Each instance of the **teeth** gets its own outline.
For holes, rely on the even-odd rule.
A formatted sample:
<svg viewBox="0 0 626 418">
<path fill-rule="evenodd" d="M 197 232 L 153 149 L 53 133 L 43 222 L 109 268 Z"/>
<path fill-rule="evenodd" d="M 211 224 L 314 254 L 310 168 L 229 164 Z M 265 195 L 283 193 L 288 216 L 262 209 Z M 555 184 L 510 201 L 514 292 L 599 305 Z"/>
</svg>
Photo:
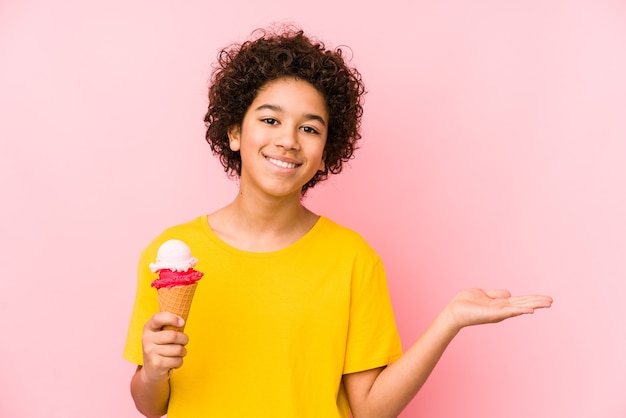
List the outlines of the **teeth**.
<svg viewBox="0 0 626 418">
<path fill-rule="evenodd" d="M 297 165 L 293 163 L 290 163 L 282 161 L 272 158 L 267 158 L 269 162 L 270 161 L 273 164 L 283 168 L 293 168 L 297 167 Z"/>
</svg>

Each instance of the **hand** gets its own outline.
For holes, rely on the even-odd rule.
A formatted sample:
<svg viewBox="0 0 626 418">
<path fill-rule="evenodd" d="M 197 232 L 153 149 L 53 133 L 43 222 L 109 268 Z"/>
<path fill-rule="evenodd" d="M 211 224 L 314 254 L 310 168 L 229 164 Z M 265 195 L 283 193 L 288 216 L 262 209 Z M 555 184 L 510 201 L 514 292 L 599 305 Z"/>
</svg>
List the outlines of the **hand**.
<svg viewBox="0 0 626 418">
<path fill-rule="evenodd" d="M 460 329 L 467 326 L 499 322 L 505 319 L 525 314 L 532 314 L 535 309 L 551 307 L 552 301 L 552 297 L 540 295 L 511 296 L 510 292 L 506 290 L 493 290 L 469 289 L 461 292 L 453 298 L 446 308 L 452 319 Z"/>
<path fill-rule="evenodd" d="M 145 324 L 142 337 L 143 356 L 144 364 L 141 370 L 144 379 L 151 382 L 155 382 L 167 380 L 172 370 L 181 367 L 183 363 L 183 358 L 186 354 L 185 346 L 188 341 L 187 335 L 178 331 L 162 329 L 167 325 L 174 326 L 182 326 L 184 322 L 182 318 L 168 312 L 161 312 L 152 316 L 149 321 Z"/>
</svg>

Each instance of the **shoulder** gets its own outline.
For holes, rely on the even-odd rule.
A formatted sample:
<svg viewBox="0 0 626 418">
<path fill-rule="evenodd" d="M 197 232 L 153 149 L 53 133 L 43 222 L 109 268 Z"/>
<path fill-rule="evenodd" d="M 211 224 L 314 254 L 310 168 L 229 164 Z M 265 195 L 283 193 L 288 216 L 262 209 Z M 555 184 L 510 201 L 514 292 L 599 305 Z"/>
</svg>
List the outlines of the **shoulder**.
<svg viewBox="0 0 626 418">
<path fill-rule="evenodd" d="M 170 239 L 176 239 L 184 241 L 194 253 L 194 247 L 202 246 L 202 242 L 206 240 L 207 233 L 206 229 L 208 226 L 206 220 L 206 215 L 199 216 L 189 221 L 168 227 L 158 234 L 147 246 L 141 254 L 145 257 L 153 258 L 161 244 Z"/>
<path fill-rule="evenodd" d="M 362 236 L 356 231 L 352 229 L 342 225 L 329 218 L 321 215 L 316 226 L 326 234 L 331 234 L 335 237 L 339 237 L 348 240 L 358 242 L 365 242 Z"/>
<path fill-rule="evenodd" d="M 189 221 L 172 226 L 165 229 L 157 238 L 162 237 L 160 238 L 170 239 L 180 237 L 187 237 L 191 239 L 195 238 L 196 235 L 201 235 L 205 233 L 205 229 L 207 225 L 207 215 L 203 215 L 195 218 Z"/>
<path fill-rule="evenodd" d="M 329 218 L 321 216 L 318 223 L 319 229 L 319 235 L 322 236 L 325 243 L 340 250 L 343 253 L 350 252 L 378 259 L 378 254 L 359 232 L 337 223 Z"/>
</svg>

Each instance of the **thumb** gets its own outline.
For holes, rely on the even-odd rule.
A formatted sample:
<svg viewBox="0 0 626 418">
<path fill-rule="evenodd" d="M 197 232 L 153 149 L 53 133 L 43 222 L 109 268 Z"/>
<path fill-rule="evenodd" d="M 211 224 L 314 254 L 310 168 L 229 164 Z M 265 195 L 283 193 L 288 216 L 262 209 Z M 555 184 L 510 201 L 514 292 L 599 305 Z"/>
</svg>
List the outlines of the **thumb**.
<svg viewBox="0 0 626 418">
<path fill-rule="evenodd" d="M 496 289 L 492 290 L 484 290 L 485 294 L 490 297 L 493 298 L 507 298 L 511 297 L 511 293 L 507 290 L 503 289 Z"/>
</svg>

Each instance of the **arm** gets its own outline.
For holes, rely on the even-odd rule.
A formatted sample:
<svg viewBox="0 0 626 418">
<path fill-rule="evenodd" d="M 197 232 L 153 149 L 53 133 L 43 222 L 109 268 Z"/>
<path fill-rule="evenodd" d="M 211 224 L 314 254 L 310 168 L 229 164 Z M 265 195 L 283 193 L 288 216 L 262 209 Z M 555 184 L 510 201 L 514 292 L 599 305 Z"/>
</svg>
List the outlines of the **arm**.
<svg viewBox="0 0 626 418">
<path fill-rule="evenodd" d="M 131 380 L 131 394 L 135 403 L 137 410 L 147 417 L 156 418 L 166 415 L 168 406 L 170 392 L 169 379 L 172 370 L 182 366 L 183 358 L 186 354 L 185 346 L 188 340 L 187 336 L 181 332 L 170 330 L 163 330 L 164 325 L 181 326 L 184 322 L 181 318 L 165 311 L 154 315 L 145 325 L 142 337 L 142 341 L 144 365 L 138 367 Z"/>
<path fill-rule="evenodd" d="M 541 295 L 512 297 L 508 291 L 501 290 L 493 291 L 485 291 L 478 289 L 471 289 L 459 293 L 439 314 L 420 338 L 405 353 L 400 359 L 386 367 L 345 375 L 343 379 L 353 414 L 355 418 L 377 417 L 375 418 L 397 417 L 422 387 L 449 344 L 462 328 L 473 325 L 499 322 L 505 319 L 525 314 L 532 314 L 535 309 L 549 307 L 553 301 L 550 297 Z"/>
</svg>

